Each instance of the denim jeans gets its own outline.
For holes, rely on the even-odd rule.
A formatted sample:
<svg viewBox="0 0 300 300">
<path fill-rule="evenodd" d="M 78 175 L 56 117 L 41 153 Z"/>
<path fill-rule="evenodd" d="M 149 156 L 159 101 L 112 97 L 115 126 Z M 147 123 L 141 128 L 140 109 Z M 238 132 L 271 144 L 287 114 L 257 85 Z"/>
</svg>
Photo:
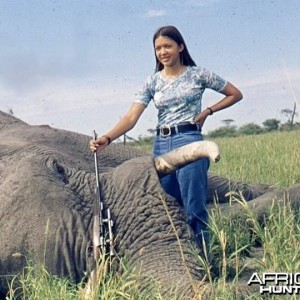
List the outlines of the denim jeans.
<svg viewBox="0 0 300 300">
<path fill-rule="evenodd" d="M 176 198 L 183 207 L 186 214 L 187 223 L 191 226 L 196 236 L 196 241 L 200 246 L 202 243 L 202 237 L 208 244 L 207 219 L 207 211 L 206 207 L 207 195 L 207 174 L 209 166 L 209 159 L 204 158 L 182 167 L 170 174 L 160 176 L 160 182 L 166 193 Z M 166 137 L 156 136 L 154 141 L 153 152 L 154 157 L 156 157 L 172 150 L 190 143 L 203 140 L 202 134 L 198 131 L 189 131 L 184 133 L 179 133 Z"/>
</svg>

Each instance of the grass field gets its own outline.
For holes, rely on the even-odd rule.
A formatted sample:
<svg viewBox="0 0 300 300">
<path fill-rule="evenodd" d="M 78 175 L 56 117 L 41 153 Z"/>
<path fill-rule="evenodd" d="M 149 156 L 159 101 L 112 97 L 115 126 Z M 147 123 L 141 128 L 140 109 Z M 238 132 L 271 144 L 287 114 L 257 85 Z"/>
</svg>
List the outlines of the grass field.
<svg viewBox="0 0 300 300">
<path fill-rule="evenodd" d="M 284 132 L 272 133 L 260 135 L 242 136 L 234 138 L 223 138 L 213 140 L 219 145 L 221 156 L 221 161 L 217 164 L 211 164 L 211 171 L 216 174 L 225 176 L 229 178 L 238 180 L 249 183 L 263 183 L 286 187 L 296 183 L 300 183 L 300 131 L 295 131 L 291 132 Z"/>
<path fill-rule="evenodd" d="M 249 279 L 252 271 L 261 273 L 269 271 L 294 272 L 300 272 L 300 236 L 299 213 L 294 213 L 287 201 L 284 206 L 280 206 L 275 203 L 271 208 L 262 228 L 242 199 L 235 199 L 243 209 L 243 213 L 247 220 L 247 225 L 237 220 L 227 219 L 217 205 L 210 213 L 210 222 L 211 240 L 210 251 L 213 258 L 213 263 L 208 262 L 205 258 L 198 257 L 200 266 L 206 271 L 209 286 L 212 291 L 211 299 L 236 300 L 235 288 Z M 257 136 L 243 136 L 235 138 L 217 139 L 213 140 L 219 145 L 222 159 L 218 164 L 211 164 L 211 172 L 233 179 L 251 183 L 265 183 L 282 187 L 286 187 L 296 183 L 300 183 L 300 131 L 268 134 Z M 21 277 L 21 289 L 25 299 L 84 299 L 81 288 L 51 276 L 40 266 L 29 266 L 27 274 Z M 159 293 L 145 294 L 138 294 L 138 278 L 124 267 L 124 273 L 115 277 L 110 274 L 104 275 L 106 279 L 105 284 L 101 283 L 101 289 L 88 299 L 158 299 L 165 300 Z M 299 299 L 294 295 L 271 297 L 263 297 L 256 292 L 243 299 Z M 141 146 L 149 153 L 151 148 L 150 144 Z M 14 299 L 14 290 L 7 299 Z M 201 294 L 195 299 L 201 299 Z M 249 230 L 251 226 L 251 235 Z"/>
</svg>

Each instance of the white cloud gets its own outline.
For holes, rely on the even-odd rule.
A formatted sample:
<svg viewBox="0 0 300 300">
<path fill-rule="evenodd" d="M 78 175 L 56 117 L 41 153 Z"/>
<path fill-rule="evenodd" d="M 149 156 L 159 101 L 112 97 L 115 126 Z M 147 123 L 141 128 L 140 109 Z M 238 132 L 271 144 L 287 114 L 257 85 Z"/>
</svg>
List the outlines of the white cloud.
<svg viewBox="0 0 300 300">
<path fill-rule="evenodd" d="M 247 92 L 248 96 L 258 99 L 266 103 L 266 110 L 274 109 L 274 108 L 278 109 L 285 108 L 284 105 L 289 106 L 296 102 L 298 107 L 300 107 L 300 100 L 299 96 L 300 92 L 300 70 L 292 69 L 283 71 L 279 69 L 277 70 L 272 70 L 260 74 L 256 74 L 256 77 L 245 79 L 247 78 L 240 79 L 240 83 L 239 86 L 243 91 Z"/>
<path fill-rule="evenodd" d="M 174 3 L 181 6 L 194 7 L 204 7 L 213 5 L 221 1 L 219 0 L 186 0 L 184 1 L 180 0 L 178 1 L 174 1 Z"/>
<path fill-rule="evenodd" d="M 242 79 L 243 83 L 243 86 L 248 87 L 256 87 L 262 85 L 270 84 L 278 87 L 278 85 L 285 85 L 289 83 L 290 82 L 298 82 L 299 84 L 300 78 L 300 70 L 291 70 L 293 69 L 283 71 L 283 70 L 278 69 L 277 71 L 275 70 L 268 71 L 260 74 L 256 74 L 256 76 L 252 78 L 247 78 Z"/>
<path fill-rule="evenodd" d="M 64 79 L 60 81 L 50 82 L 35 88 L 30 88 L 24 93 L 17 93 L 12 89 L 6 85 L 0 83 L 0 111 L 7 112 L 11 109 L 16 117 L 32 125 L 37 124 L 47 124 L 59 128 L 89 134 L 92 126 L 101 124 L 101 130 L 109 130 L 119 118 L 122 115 L 128 110 L 134 98 L 134 94 L 138 87 L 126 84 L 114 83 L 104 85 L 92 79 L 77 80 L 71 79 Z"/>
<path fill-rule="evenodd" d="M 50 83 L 43 85 L 36 89 L 32 88 L 25 93 L 17 94 L 12 90 L 2 85 L 0 91 L 0 109 L 2 109 L 9 105 L 15 109 L 20 109 L 23 111 L 27 111 L 28 114 L 39 114 L 46 110 L 49 112 L 66 111 L 74 110 L 99 105 L 107 105 L 127 103 L 133 100 L 136 87 L 123 85 L 97 85 L 97 82 L 86 80 L 78 81 L 66 79 L 60 82 Z"/>
<path fill-rule="evenodd" d="M 148 18 L 155 18 L 162 17 L 167 15 L 165 10 L 148 10 L 146 14 L 144 15 Z"/>
</svg>

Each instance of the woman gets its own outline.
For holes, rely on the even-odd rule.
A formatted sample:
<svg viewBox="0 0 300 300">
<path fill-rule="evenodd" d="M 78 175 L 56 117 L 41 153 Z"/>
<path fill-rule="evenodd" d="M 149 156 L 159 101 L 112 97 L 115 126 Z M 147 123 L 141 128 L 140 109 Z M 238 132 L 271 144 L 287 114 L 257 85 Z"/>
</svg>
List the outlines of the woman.
<svg viewBox="0 0 300 300">
<path fill-rule="evenodd" d="M 90 150 L 95 151 L 101 150 L 113 141 L 133 128 L 150 101 L 153 100 L 158 111 L 158 123 L 157 132 L 154 142 L 153 155 L 155 157 L 181 146 L 197 141 L 203 140 L 201 129 L 207 117 L 218 111 L 228 107 L 242 99 L 242 94 L 237 88 L 217 75 L 201 67 L 197 67 L 190 55 L 183 38 L 178 29 L 173 26 L 167 26 L 159 28 L 153 38 L 156 61 L 156 72 L 147 79 L 141 91 L 128 112 L 110 131 L 95 140 L 90 140 Z M 208 159 L 202 159 L 177 170 L 172 174 L 161 177 L 160 181 L 165 191 L 179 201 L 184 208 L 188 222 L 196 234 L 196 241 L 201 245 L 203 240 L 208 243 L 206 202 L 207 194 L 207 173 L 209 165 Z M 211 107 L 201 110 L 201 99 L 205 88 L 210 88 L 226 96 Z"/>
</svg>

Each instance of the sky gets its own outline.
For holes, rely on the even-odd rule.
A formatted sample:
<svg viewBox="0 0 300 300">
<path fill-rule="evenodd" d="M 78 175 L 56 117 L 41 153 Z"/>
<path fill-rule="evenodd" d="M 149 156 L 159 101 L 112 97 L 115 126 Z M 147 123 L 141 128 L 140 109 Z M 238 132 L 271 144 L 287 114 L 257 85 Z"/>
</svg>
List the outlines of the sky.
<svg viewBox="0 0 300 300">
<path fill-rule="evenodd" d="M 32 125 L 48 124 L 53 127 L 91 135 L 94 129 L 100 134 L 110 130 L 121 117 L 127 112 L 147 77 L 154 73 L 155 61 L 152 39 L 154 32 L 161 26 L 174 25 L 181 31 L 191 55 L 197 65 L 205 67 L 231 82 L 241 90 L 244 97 L 242 101 L 230 108 L 217 112 L 206 120 L 202 132 L 206 133 L 224 125 L 224 120 L 230 119 L 234 120 L 233 124 L 239 127 L 249 123 L 261 125 L 267 119 L 275 118 L 284 123 L 288 120 L 280 111 L 284 109 L 293 109 L 294 102 L 300 112 L 300 0 L 126 0 L 0 0 L 0 110 L 6 112 L 10 111 L 18 118 Z M 150 134 L 146 130 L 156 128 L 157 111 L 154 105 L 150 104 L 143 114 L 135 127 L 128 135 L 134 138 Z M 221 99 L 222 95 L 206 89 L 202 101 L 203 108 L 212 105 Z"/>
</svg>

